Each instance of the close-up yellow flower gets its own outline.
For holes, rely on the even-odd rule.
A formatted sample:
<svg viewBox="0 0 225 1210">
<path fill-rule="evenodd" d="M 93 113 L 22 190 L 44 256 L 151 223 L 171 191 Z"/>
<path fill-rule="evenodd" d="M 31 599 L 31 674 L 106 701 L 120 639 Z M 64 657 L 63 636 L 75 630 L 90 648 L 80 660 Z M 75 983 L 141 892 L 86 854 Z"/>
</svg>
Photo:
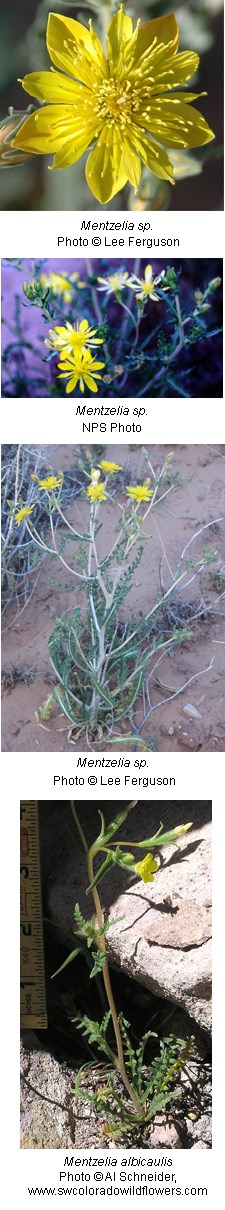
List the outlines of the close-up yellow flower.
<svg viewBox="0 0 225 1210">
<path fill-rule="evenodd" d="M 75 273 L 71 275 L 70 280 L 52 271 L 48 274 L 44 273 L 40 274 L 40 281 L 44 288 L 51 289 L 53 294 L 58 297 L 62 296 L 66 303 L 70 303 L 73 297 L 73 290 L 72 283 L 78 284 L 79 274 Z"/>
<path fill-rule="evenodd" d="M 105 482 L 96 483 L 96 484 L 92 482 L 87 489 L 87 495 L 93 503 L 96 499 L 97 500 L 101 501 L 107 498 L 105 491 Z"/>
<path fill-rule="evenodd" d="M 50 491 L 62 486 L 63 477 L 63 473 L 59 471 L 58 477 L 51 475 L 44 479 L 38 479 L 38 490 L 41 491 L 48 490 Z"/>
<path fill-rule="evenodd" d="M 153 490 L 148 488 L 147 483 L 134 487 L 130 486 L 126 487 L 127 494 L 130 498 L 138 503 L 144 502 L 148 502 L 153 494 Z"/>
<path fill-rule="evenodd" d="M 135 293 L 138 301 L 143 302 L 147 301 L 150 297 L 154 301 L 159 301 L 159 296 L 156 292 L 155 287 L 159 284 L 163 283 L 163 278 L 166 274 L 164 269 L 157 277 L 153 277 L 152 265 L 148 264 L 145 269 L 144 278 L 139 278 L 134 275 L 131 278 L 129 284 Z"/>
<path fill-rule="evenodd" d="M 82 353 L 79 349 L 73 355 L 69 356 L 58 363 L 59 370 L 63 364 L 63 371 L 57 376 L 60 378 L 68 378 L 68 382 L 66 388 L 66 393 L 71 393 L 79 382 L 79 388 L 83 394 L 86 385 L 94 394 L 99 390 L 95 380 L 101 380 L 102 376 L 98 371 L 104 368 L 105 363 L 96 360 L 92 355 L 89 349 L 84 349 Z"/>
<path fill-rule="evenodd" d="M 49 335 L 50 339 L 45 338 L 45 345 L 52 350 L 60 353 L 61 360 L 67 357 L 67 355 L 78 350 L 82 353 L 86 347 L 93 348 L 103 343 L 103 337 L 96 337 L 97 329 L 90 327 L 86 319 L 82 319 L 80 323 L 77 320 L 76 327 L 67 321 L 64 327 L 56 326 L 55 329 L 49 331 Z"/>
<path fill-rule="evenodd" d="M 131 19 L 121 6 L 110 22 L 106 42 L 106 55 L 90 19 L 88 28 L 82 23 L 64 15 L 49 14 L 46 37 L 48 52 L 56 70 L 32 72 L 25 76 L 22 83 L 24 90 L 44 104 L 26 119 L 13 140 L 12 146 L 29 153 L 54 154 L 53 167 L 64 168 L 78 160 L 87 149 L 91 147 L 86 164 L 86 178 L 91 191 L 100 203 L 107 203 L 129 181 L 136 191 L 140 182 L 142 162 L 159 178 L 173 181 L 173 166 L 165 148 L 191 148 L 204 145 L 214 137 L 206 121 L 191 104 L 201 93 L 179 92 L 180 86 L 186 84 L 198 68 L 199 58 L 195 51 L 178 52 L 179 32 L 175 16 L 171 14 L 151 20 L 142 25 L 139 19 L 135 30 Z"/>
<path fill-rule="evenodd" d="M 135 871 L 145 883 L 152 882 L 154 881 L 154 874 L 158 868 L 158 863 L 150 852 L 146 857 L 135 865 Z"/>
<path fill-rule="evenodd" d="M 33 505 L 21 507 L 19 511 L 15 514 L 15 518 L 14 519 L 17 525 L 20 525 L 25 518 L 31 514 L 34 508 L 34 503 Z"/>
<path fill-rule="evenodd" d="M 99 466 L 107 475 L 113 474 L 123 469 L 122 466 L 119 465 L 113 462 L 107 462 L 109 461 L 103 459 L 99 464 Z"/>
</svg>

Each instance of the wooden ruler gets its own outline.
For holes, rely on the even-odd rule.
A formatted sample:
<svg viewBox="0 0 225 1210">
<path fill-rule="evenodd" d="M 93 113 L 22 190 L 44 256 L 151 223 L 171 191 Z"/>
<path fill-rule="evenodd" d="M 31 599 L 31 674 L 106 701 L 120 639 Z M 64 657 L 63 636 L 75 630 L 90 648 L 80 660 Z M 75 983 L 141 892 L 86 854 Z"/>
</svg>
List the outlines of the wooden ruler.
<svg viewBox="0 0 225 1210">
<path fill-rule="evenodd" d="M 22 800 L 20 806 L 20 889 L 21 911 L 21 954 L 20 977 L 21 1013 L 21 1028 L 34 1029 L 47 1028 L 44 955 L 40 866 L 39 830 L 38 819 L 38 801 L 26 801 Z"/>
</svg>

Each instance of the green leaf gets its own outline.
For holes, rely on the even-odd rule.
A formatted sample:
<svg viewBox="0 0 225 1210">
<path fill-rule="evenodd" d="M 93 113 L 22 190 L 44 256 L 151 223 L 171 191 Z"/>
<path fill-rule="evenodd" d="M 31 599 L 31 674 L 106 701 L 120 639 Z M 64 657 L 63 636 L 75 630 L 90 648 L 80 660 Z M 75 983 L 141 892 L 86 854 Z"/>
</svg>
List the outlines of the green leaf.
<svg viewBox="0 0 225 1210">
<path fill-rule="evenodd" d="M 101 973 L 104 966 L 107 960 L 107 955 L 103 952 L 99 951 L 95 952 L 92 951 L 92 956 L 94 964 L 92 969 L 90 973 L 90 979 Z"/>
<path fill-rule="evenodd" d="M 71 953 L 58 969 L 55 971 L 51 977 L 52 979 L 54 978 L 70 964 L 81 951 L 81 947 L 77 947 L 79 948 L 74 949 Z"/>
</svg>

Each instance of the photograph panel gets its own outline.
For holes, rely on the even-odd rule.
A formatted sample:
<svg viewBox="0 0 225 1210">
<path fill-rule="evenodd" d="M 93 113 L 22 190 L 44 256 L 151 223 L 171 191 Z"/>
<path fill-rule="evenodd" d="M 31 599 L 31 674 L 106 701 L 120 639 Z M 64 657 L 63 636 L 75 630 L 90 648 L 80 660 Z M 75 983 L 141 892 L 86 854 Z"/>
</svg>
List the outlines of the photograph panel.
<svg viewBox="0 0 225 1210">
<path fill-rule="evenodd" d="M 223 0 L 201 0 L 200 6 L 193 1 L 176 0 L 170 13 L 165 0 L 133 1 L 128 7 L 117 0 L 91 0 L 80 7 L 69 2 L 65 13 L 63 4 L 56 0 L 53 13 L 49 13 L 49 0 L 22 0 L 19 19 L 16 0 L 11 0 L 10 11 L 5 6 L 2 51 L 4 66 L 1 103 L 1 208 L 51 211 L 101 209 L 106 206 L 119 210 L 220 210 L 223 205 L 222 155 L 223 137 Z"/>
<path fill-rule="evenodd" d="M 225 589 L 224 528 L 225 446 L 190 445 L 160 446 L 23 446 L 4 445 L 2 451 L 2 606 L 3 750 L 65 752 L 72 750 L 147 750 L 183 752 L 224 751 L 224 593 Z"/>
<path fill-rule="evenodd" d="M 223 264 L 220 258 L 175 258 L 157 259 L 150 263 L 146 259 L 105 260 L 57 259 L 37 261 L 7 259 L 2 264 L 2 395 L 7 398 L 30 397 L 93 399 L 94 394 L 98 399 L 157 398 L 221 398 L 223 392 L 222 369 L 222 286 Z"/>
<path fill-rule="evenodd" d="M 167 801 L 101 802 L 101 819 L 95 801 L 21 802 L 21 997 L 22 1019 L 21 1058 L 21 1148 L 76 1148 L 115 1148 L 186 1149 L 211 1147 L 211 803 L 203 800 Z M 45 961 L 45 1016 L 39 1017 L 43 1000 L 43 957 Z M 39 873 L 34 905 L 34 875 L 38 865 Z M 40 927 L 44 938 L 40 946 Z"/>
</svg>

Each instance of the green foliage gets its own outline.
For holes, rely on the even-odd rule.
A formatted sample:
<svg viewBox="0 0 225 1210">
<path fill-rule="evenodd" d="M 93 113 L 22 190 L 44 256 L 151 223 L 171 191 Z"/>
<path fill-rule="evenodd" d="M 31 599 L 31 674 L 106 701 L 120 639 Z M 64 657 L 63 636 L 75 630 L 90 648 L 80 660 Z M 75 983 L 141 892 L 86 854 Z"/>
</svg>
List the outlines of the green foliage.
<svg viewBox="0 0 225 1210">
<path fill-rule="evenodd" d="M 96 1049 L 104 1061 L 103 1077 L 107 1076 L 107 1083 L 90 1091 L 83 1083 L 92 1068 L 87 1063 L 79 1070 L 74 1089 L 75 1096 L 88 1100 L 98 1113 L 104 1112 L 105 1130 L 110 1135 L 118 1135 L 149 1122 L 174 1096 L 179 1095 L 179 1090 L 172 1088 L 192 1045 L 192 1038 L 185 1044 L 182 1039 L 175 1039 L 172 1034 L 160 1041 L 157 1055 L 152 1057 L 149 1063 L 144 1062 L 145 1052 L 152 1040 L 158 1040 L 156 1032 L 148 1029 L 135 1047 L 131 1038 L 129 1023 L 124 1017 L 122 1012 L 118 1014 L 111 985 L 109 965 L 107 956 L 106 939 L 109 928 L 122 918 L 104 921 L 100 899 L 96 889 L 97 875 L 94 879 L 93 861 L 96 855 L 103 850 L 108 854 L 98 873 L 101 878 L 110 857 L 131 869 L 135 869 L 132 854 L 127 854 L 113 839 L 117 831 L 136 805 L 136 801 L 130 801 L 107 826 L 103 814 L 99 811 L 101 823 L 100 832 L 93 844 L 88 848 L 75 804 L 71 802 L 72 816 L 85 852 L 89 882 L 88 891 L 92 893 L 96 913 L 86 921 L 77 902 L 74 911 L 76 936 L 91 950 L 92 966 L 89 978 L 102 975 L 106 997 L 109 1007 L 101 1022 L 79 1012 L 73 1019 L 77 1029 L 81 1032 L 91 1052 Z M 192 826 L 190 822 L 164 833 L 162 823 L 151 840 L 131 841 L 132 848 L 145 847 L 148 853 L 150 844 L 160 846 L 164 843 L 172 843 Z M 63 970 L 78 954 L 80 948 L 74 949 L 59 970 Z M 153 863 L 156 870 L 158 863 Z M 121 1095 L 120 1082 L 123 1086 Z"/>
<path fill-rule="evenodd" d="M 122 1037 L 126 1068 L 137 1100 L 136 1114 L 123 1091 L 122 1095 L 113 1071 L 118 1072 L 118 1060 L 107 1041 L 106 1035 L 111 1023 L 111 1014 L 107 1012 L 101 1025 L 87 1017 L 76 1016 L 75 1021 L 77 1027 L 88 1041 L 90 1046 L 96 1048 L 103 1058 L 107 1057 L 110 1063 L 102 1065 L 102 1073 L 108 1078 L 105 1086 L 96 1088 L 91 1094 L 85 1086 L 85 1075 L 93 1076 L 93 1063 L 87 1064 L 80 1069 L 73 1092 L 76 1098 L 87 1100 L 93 1105 L 98 1113 L 102 1113 L 107 1124 L 106 1133 L 118 1137 L 128 1130 L 134 1129 L 151 1121 L 159 1111 L 164 1110 L 167 1104 L 179 1096 L 179 1088 L 170 1087 L 176 1079 L 176 1064 L 179 1072 L 186 1054 L 187 1047 L 183 1039 L 176 1039 L 173 1034 L 158 1042 L 158 1055 L 144 1064 L 144 1053 L 151 1039 L 159 1040 L 156 1031 L 149 1030 L 144 1034 L 136 1048 L 132 1044 L 129 1034 L 129 1023 L 120 1012 L 118 1019 Z"/>
</svg>

